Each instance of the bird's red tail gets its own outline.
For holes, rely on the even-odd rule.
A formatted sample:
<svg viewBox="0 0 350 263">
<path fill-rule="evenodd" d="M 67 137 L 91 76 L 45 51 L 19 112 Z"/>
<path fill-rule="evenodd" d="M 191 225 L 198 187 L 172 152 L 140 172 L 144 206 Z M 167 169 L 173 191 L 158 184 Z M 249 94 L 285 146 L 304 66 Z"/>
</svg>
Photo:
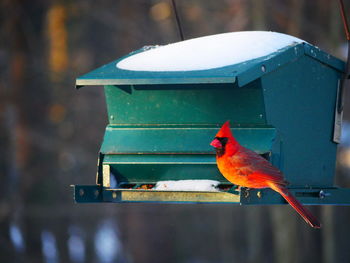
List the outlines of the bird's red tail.
<svg viewBox="0 0 350 263">
<path fill-rule="evenodd" d="M 281 194 L 284 198 L 299 214 L 308 224 L 314 228 L 321 228 L 321 224 L 316 217 L 313 216 L 310 211 L 303 206 L 288 190 L 288 189 L 283 186 L 281 186 L 274 184 L 270 184 L 270 187 L 277 192 Z"/>
</svg>

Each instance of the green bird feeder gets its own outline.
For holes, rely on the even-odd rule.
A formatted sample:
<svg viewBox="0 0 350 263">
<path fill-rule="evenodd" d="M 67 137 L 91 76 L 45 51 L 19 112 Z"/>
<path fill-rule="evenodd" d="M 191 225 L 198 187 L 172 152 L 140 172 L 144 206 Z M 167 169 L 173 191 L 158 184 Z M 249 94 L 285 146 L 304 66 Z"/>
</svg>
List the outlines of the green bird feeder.
<svg viewBox="0 0 350 263">
<path fill-rule="evenodd" d="M 338 89 L 346 67 L 344 62 L 299 39 L 287 35 L 270 32 L 237 32 L 203 37 L 163 46 L 146 47 L 78 78 L 75 86 L 104 86 L 109 123 L 106 128 L 99 155 L 96 185 L 74 185 L 75 201 L 79 203 L 100 202 L 162 202 L 205 203 L 270 204 L 281 204 L 286 203 L 280 195 L 269 189 L 243 189 L 239 191 L 221 175 L 217 168 L 214 150 L 209 144 L 223 123 L 230 119 L 234 135 L 242 145 L 262 155 L 283 172 L 292 193 L 304 204 L 350 204 L 350 190 L 334 187 L 334 180 L 337 144 L 340 136 L 341 112 L 337 111 Z M 203 181 L 212 186 L 209 190 L 205 188 L 196 189 Z"/>
</svg>

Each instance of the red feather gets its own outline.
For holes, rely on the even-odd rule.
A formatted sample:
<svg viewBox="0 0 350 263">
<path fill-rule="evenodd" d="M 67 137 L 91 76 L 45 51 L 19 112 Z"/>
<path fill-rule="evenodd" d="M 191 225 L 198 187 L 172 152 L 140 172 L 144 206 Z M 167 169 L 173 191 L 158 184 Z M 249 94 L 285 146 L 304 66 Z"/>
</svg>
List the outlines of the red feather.
<svg viewBox="0 0 350 263">
<path fill-rule="evenodd" d="M 291 194 L 286 187 L 287 183 L 284 179 L 283 175 L 280 170 L 275 167 L 269 162 L 256 153 L 240 145 L 233 136 L 230 127 L 228 120 L 222 127 L 211 144 L 215 147 L 218 153 L 217 156 L 217 164 L 220 171 L 226 179 L 236 185 L 251 188 L 270 188 L 281 194 L 284 198 L 303 218 L 310 225 L 315 228 L 320 228 L 321 225 L 317 219 Z"/>
</svg>

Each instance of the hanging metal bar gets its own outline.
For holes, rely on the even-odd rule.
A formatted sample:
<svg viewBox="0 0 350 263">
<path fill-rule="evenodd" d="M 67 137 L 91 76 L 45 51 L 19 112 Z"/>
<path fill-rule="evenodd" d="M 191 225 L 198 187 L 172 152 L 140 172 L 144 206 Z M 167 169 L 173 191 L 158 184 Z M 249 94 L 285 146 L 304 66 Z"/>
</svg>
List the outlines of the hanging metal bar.
<svg viewBox="0 0 350 263">
<path fill-rule="evenodd" d="M 181 23 L 180 18 L 178 14 L 177 8 L 175 0 L 171 0 L 176 20 L 179 32 L 179 34 L 182 42 L 184 40 L 184 36 Z"/>
<path fill-rule="evenodd" d="M 350 87 L 350 82 L 349 78 L 350 74 L 350 32 L 346 13 L 344 5 L 343 0 L 339 0 L 340 8 L 341 15 L 345 32 L 346 37 L 348 45 L 348 49 L 346 66 L 343 78 L 340 87 L 338 99 L 338 106 L 337 110 L 339 115 L 343 110 L 344 105 L 343 98 L 344 90 L 346 86 Z"/>
</svg>

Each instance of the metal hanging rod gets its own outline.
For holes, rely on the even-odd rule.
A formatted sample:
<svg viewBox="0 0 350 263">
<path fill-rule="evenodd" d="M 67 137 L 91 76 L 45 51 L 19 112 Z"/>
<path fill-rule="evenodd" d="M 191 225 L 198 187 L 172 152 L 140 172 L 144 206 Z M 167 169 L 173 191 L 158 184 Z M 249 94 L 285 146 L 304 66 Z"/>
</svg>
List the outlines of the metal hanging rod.
<svg viewBox="0 0 350 263">
<path fill-rule="evenodd" d="M 182 42 L 184 40 L 184 36 L 181 23 L 180 18 L 178 14 L 176 3 L 176 1 L 175 0 L 171 0 L 175 16 L 179 32 L 179 34 Z"/>
</svg>

